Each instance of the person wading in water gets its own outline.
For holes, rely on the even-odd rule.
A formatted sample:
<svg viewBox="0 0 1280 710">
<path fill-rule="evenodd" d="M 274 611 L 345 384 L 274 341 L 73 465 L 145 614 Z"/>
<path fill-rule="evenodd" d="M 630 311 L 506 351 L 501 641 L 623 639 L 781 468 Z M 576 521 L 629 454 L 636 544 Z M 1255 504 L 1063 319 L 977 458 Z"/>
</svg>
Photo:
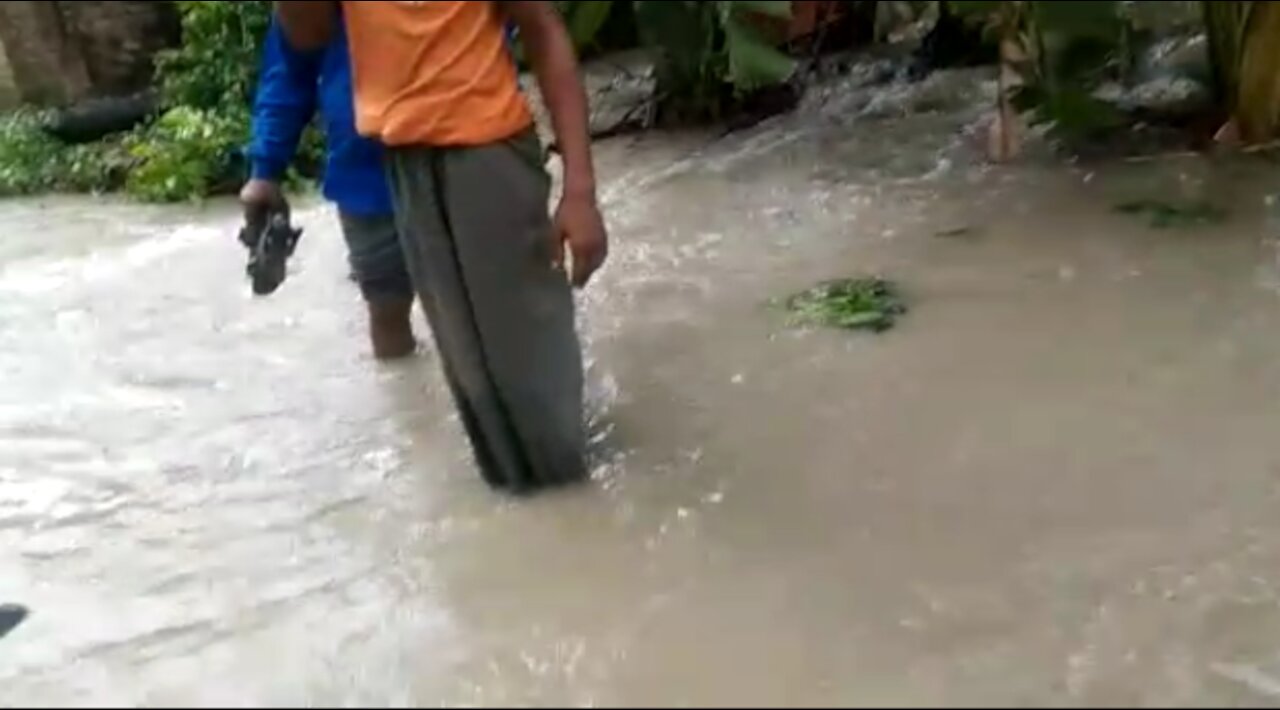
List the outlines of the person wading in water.
<svg viewBox="0 0 1280 710">
<path fill-rule="evenodd" d="M 484 478 L 494 487 L 515 492 L 582 479 L 586 476 L 583 366 L 570 284 L 582 288 L 605 261 L 609 244 L 598 203 L 588 127 L 587 102 L 571 40 L 552 2 L 294 0 L 277 2 L 277 15 L 291 44 L 302 52 L 323 48 L 342 27 L 349 38 L 354 74 L 357 123 L 360 133 L 385 145 L 395 212 L 410 271 L 427 312 L 449 382 Z M 541 147 L 506 39 L 507 21 L 517 29 L 548 105 L 564 166 L 563 195 L 553 220 L 547 214 L 550 184 Z"/>
<path fill-rule="evenodd" d="M 269 29 L 263 53 L 259 85 L 253 111 L 252 137 L 248 150 L 252 172 L 240 195 L 247 224 L 263 223 L 272 211 L 288 208 L 280 183 L 296 155 L 302 133 L 319 111 L 323 121 L 327 154 L 324 184 L 324 196 L 337 205 L 353 279 L 358 284 L 368 308 L 370 337 L 375 358 L 386 360 L 413 355 L 417 346 L 411 323 L 414 294 L 394 218 L 391 196 L 383 168 L 383 150 L 376 142 L 360 137 L 356 130 L 350 62 L 346 37 L 340 26 L 323 49 L 302 53 L 291 48 L 277 22 Z"/>
</svg>

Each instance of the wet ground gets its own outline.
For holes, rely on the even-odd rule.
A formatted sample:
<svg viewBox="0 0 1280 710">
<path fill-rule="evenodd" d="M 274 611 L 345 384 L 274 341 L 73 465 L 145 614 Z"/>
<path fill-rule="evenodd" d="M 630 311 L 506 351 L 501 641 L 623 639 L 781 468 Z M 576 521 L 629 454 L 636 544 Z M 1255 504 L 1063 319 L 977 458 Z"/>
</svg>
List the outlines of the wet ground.
<svg viewBox="0 0 1280 710">
<path fill-rule="evenodd" d="M 250 299 L 230 207 L 152 209 L 87 198 L 0 202 L 0 602 L 26 605 L 32 615 L 0 643 L 0 705 L 575 704 L 1273 704 L 1280 696 L 1280 448 L 1273 431 L 1280 390 L 1280 267 L 1263 197 L 1276 186 L 1275 170 L 1262 161 L 1164 160 L 1091 166 L 1039 161 L 993 170 L 973 159 L 973 108 L 921 90 L 847 93 L 739 135 L 646 136 L 602 145 L 600 159 L 617 253 L 608 272 L 582 299 L 597 437 L 595 481 L 578 489 L 516 502 L 489 492 L 474 472 L 430 352 L 408 364 L 378 365 L 367 358 L 359 303 L 345 276 L 335 219 L 318 204 L 301 214 L 308 231 L 293 277 L 273 299 Z M 791 330 L 766 301 L 826 278 L 871 273 L 898 280 L 914 307 L 898 328 L 882 336 Z M 1222 224 L 1162 231 L 1112 209 L 1119 201 L 1148 197 L 1210 199 L 1231 211 Z"/>
</svg>

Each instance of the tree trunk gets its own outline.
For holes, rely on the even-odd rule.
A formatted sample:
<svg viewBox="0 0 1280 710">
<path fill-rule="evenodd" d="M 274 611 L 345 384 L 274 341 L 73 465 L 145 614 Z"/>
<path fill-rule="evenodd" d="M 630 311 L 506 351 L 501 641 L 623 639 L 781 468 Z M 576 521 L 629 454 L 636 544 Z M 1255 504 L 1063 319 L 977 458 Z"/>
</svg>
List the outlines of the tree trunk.
<svg viewBox="0 0 1280 710">
<path fill-rule="evenodd" d="M 69 103 L 86 94 L 91 85 L 87 64 L 79 46 L 68 32 L 57 3 L 33 1 L 0 1 L 0 39 L 21 97 L 26 102 L 42 105 L 59 105 Z"/>
<path fill-rule="evenodd" d="M 1203 3 L 1205 22 L 1208 34 L 1216 92 L 1231 120 L 1219 132 L 1219 141 L 1255 144 L 1280 138 L 1280 3 L 1237 1 L 1207 1 Z"/>
<path fill-rule="evenodd" d="M 1255 2 L 1252 7 L 1246 27 L 1238 72 L 1235 116 L 1242 139 L 1247 143 L 1262 143 L 1280 137 L 1280 48 L 1280 5 L 1272 2 Z"/>
<path fill-rule="evenodd" d="M 66 105 L 91 96 L 117 96 L 135 93 L 149 85 L 154 73 L 152 60 L 158 50 L 175 44 L 180 38 L 179 20 L 173 2 L 151 2 L 127 0 L 61 2 L 10 0 L 0 3 L 0 50 L 5 54 L 20 96 L 27 102 L 39 105 Z"/>
<path fill-rule="evenodd" d="M 1202 5 L 1210 52 L 1210 57 L 1215 85 L 1214 89 L 1221 105 L 1226 106 L 1233 105 L 1237 94 L 1239 66 L 1243 33 L 1251 2 L 1205 0 Z"/>
</svg>

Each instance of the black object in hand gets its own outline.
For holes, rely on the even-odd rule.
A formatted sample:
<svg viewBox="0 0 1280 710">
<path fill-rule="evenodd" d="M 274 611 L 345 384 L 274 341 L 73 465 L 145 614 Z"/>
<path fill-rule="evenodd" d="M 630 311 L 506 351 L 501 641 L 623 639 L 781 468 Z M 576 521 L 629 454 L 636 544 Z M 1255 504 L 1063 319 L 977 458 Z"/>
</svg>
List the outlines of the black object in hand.
<svg viewBox="0 0 1280 710">
<path fill-rule="evenodd" d="M 271 211 L 260 223 L 250 222 L 241 230 L 240 240 L 250 252 L 247 271 L 255 295 L 264 296 L 274 293 L 283 283 L 287 276 L 287 261 L 293 254 L 302 235 L 302 229 L 296 229 L 291 225 L 288 208 Z"/>
</svg>

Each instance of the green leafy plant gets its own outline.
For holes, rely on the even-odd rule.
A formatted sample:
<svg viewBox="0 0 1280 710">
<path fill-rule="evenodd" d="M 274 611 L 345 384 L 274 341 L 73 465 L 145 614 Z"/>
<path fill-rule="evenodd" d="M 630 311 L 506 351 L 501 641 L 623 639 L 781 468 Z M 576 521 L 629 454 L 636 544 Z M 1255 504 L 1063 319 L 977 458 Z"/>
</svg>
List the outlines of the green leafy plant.
<svg viewBox="0 0 1280 710">
<path fill-rule="evenodd" d="M 243 177 L 243 161 L 239 154 L 249 136 L 251 104 L 259 70 L 260 49 L 271 22 L 272 3 L 258 0 L 243 2 L 217 2 L 183 1 L 178 3 L 183 29 L 182 45 L 157 57 L 157 73 L 167 110 L 155 123 L 135 133 L 129 140 L 130 154 L 137 163 L 125 186 L 130 194 L 146 201 L 172 201 L 197 198 L 231 190 Z M 324 144 L 310 131 L 301 149 L 300 162 L 314 166 L 320 165 Z"/>
<path fill-rule="evenodd" d="M 580 53 L 593 49 L 601 32 L 615 8 L 615 0 L 559 0 L 555 3 L 563 18 L 576 47 Z"/>
<path fill-rule="evenodd" d="M 28 112 L 0 121 L 0 196 L 51 191 L 106 191 L 124 188 L 133 196 L 150 202 L 195 199 L 222 190 L 240 180 L 236 156 L 248 138 L 250 96 L 257 79 L 259 49 L 271 18 L 271 3 L 257 0 L 246 2 L 178 2 L 184 32 L 182 45 L 157 56 L 157 77 L 166 110 L 159 119 L 128 134 L 80 146 L 65 145 L 41 131 L 42 117 Z M 319 149 L 313 138 L 306 143 L 312 153 Z M 307 162 L 319 164 L 318 158 L 309 155 Z"/>
<path fill-rule="evenodd" d="M 251 118 L 250 109 L 259 71 L 260 49 L 271 23 L 272 3 L 264 0 L 237 2 L 208 2 L 190 0 L 178 2 L 183 28 L 183 45 L 157 57 L 157 74 L 168 110 L 155 124 L 137 133 L 130 142 L 130 153 L 139 163 L 126 184 L 131 195 L 150 201 L 170 201 L 196 198 L 232 191 L 245 176 L 242 149 L 249 138 Z M 305 132 L 299 148 L 294 176 L 316 177 L 324 164 L 324 139 L 314 125 Z"/>
<path fill-rule="evenodd" d="M 160 53 L 155 63 L 167 106 L 183 106 L 201 109 L 215 109 L 244 105 L 251 100 L 258 73 L 260 48 L 271 21 L 272 3 L 261 0 L 237 2 L 207 2 L 196 0 L 183 0 L 178 3 L 182 24 L 182 42 L 179 47 Z"/>
<path fill-rule="evenodd" d="M 179 2 L 184 41 L 180 47 L 161 53 L 157 59 L 157 80 L 161 86 L 165 110 L 157 120 L 130 133 L 99 142 L 77 146 L 65 145 L 41 131 L 41 116 L 20 113 L 0 125 L 0 194 L 25 194 L 47 191 L 104 191 L 122 189 L 140 200 L 164 202 L 195 199 L 235 187 L 244 175 L 238 154 L 248 138 L 250 121 L 249 107 L 257 75 L 259 48 L 270 21 L 270 2 L 245 2 Z M 317 152 L 323 148 L 311 137 L 309 152 Z"/>
<path fill-rule="evenodd" d="M 893 328 L 899 317 L 907 312 L 907 308 L 895 285 L 878 277 L 857 279 L 843 279 L 828 281 L 784 299 L 781 305 L 790 312 L 793 323 L 800 325 L 880 332 Z"/>
<path fill-rule="evenodd" d="M 629 22 L 639 44 L 656 52 L 659 113 L 672 122 L 716 120 L 731 112 L 753 93 L 785 82 L 795 70 L 795 61 L 777 48 L 779 43 L 768 35 L 766 20 L 790 19 L 791 3 L 785 0 L 720 0 L 702 3 L 692 0 L 562 0 L 556 3 L 580 53 L 597 49 L 608 30 L 619 22 Z"/>
<path fill-rule="evenodd" d="M 1007 80 L 1002 85 L 1002 101 L 1009 100 L 1016 109 L 1030 113 L 1033 121 L 1048 124 L 1061 136 L 1067 138 L 1085 137 L 1117 127 L 1121 122 L 1120 113 L 1093 94 L 1103 82 L 1117 74 L 1125 61 L 1126 33 L 1121 3 L 1113 0 L 1078 0 L 1071 2 L 1055 2 L 1047 0 L 1005 0 L 1000 1 L 957 1 L 950 4 L 961 14 L 987 18 L 989 30 L 998 36 Z"/>
<path fill-rule="evenodd" d="M 795 61 L 779 49 L 762 28 L 761 18 L 790 18 L 790 2 L 770 0 L 721 0 L 713 2 L 698 2 L 690 0 L 636 0 L 636 13 L 641 42 L 658 51 L 657 81 L 660 104 L 669 118 L 692 121 L 721 118 L 739 101 L 753 92 L 785 82 L 795 69 Z"/>
<path fill-rule="evenodd" d="M 169 202 L 197 198 L 234 188 L 242 177 L 242 166 L 238 160 L 237 148 L 247 140 L 248 119 L 244 109 L 219 112 L 198 109 L 184 106 L 169 110 L 155 124 L 130 139 L 130 153 L 137 163 L 129 175 L 126 187 L 130 194 L 146 201 Z"/>
<path fill-rule="evenodd" d="M 40 130 L 38 116 L 28 113 L 17 113 L 0 120 L 0 196 L 20 195 L 50 189 L 53 176 L 48 166 L 60 156 L 59 146 Z"/>
<path fill-rule="evenodd" d="M 70 192 L 103 192 L 119 189 L 133 163 L 122 138 L 118 137 L 88 145 L 68 146 L 51 137 L 42 130 L 43 116 L 33 112 L 17 112 L 0 118 L 0 198 L 53 191 Z"/>
</svg>

